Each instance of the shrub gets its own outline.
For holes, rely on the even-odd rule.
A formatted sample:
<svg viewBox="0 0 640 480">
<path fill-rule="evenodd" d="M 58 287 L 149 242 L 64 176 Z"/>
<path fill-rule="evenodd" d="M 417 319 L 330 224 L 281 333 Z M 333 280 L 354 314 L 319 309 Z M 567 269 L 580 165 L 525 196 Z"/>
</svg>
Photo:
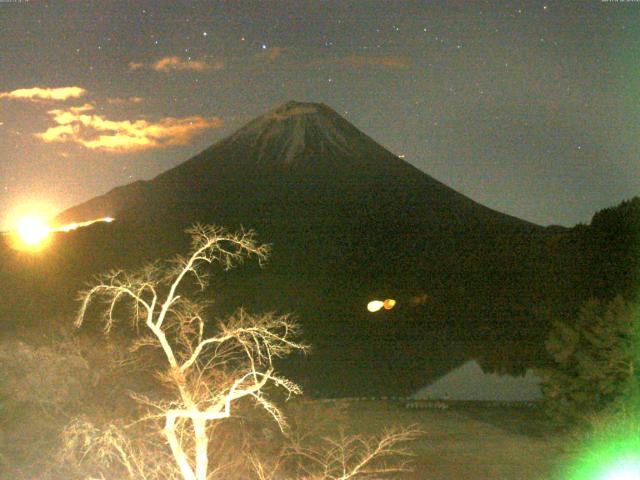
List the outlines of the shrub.
<svg viewBox="0 0 640 480">
<path fill-rule="evenodd" d="M 543 379 L 542 389 L 546 410 L 550 417 L 560 425 L 574 424 L 585 424 L 591 417 L 636 395 L 638 388 L 638 370 L 640 366 L 640 322 L 638 316 L 638 307 L 619 296 L 607 303 L 596 299 L 591 299 L 583 305 L 574 323 L 556 321 L 550 332 L 546 345 L 553 362 L 550 367 L 542 371 Z"/>
</svg>

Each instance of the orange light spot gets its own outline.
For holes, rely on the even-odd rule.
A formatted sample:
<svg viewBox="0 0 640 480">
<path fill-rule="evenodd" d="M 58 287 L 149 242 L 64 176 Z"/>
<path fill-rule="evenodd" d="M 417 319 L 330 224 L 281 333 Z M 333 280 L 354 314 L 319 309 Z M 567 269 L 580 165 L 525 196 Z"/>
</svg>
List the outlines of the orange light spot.
<svg viewBox="0 0 640 480">
<path fill-rule="evenodd" d="M 383 305 L 384 309 L 389 310 L 393 308 L 396 304 L 396 300 L 392 299 L 386 299 L 385 301 L 384 299 Z"/>
<path fill-rule="evenodd" d="M 396 300 L 392 299 L 387 299 L 383 301 L 378 300 L 374 300 L 370 301 L 367 305 L 367 310 L 373 313 L 377 312 L 384 308 L 385 310 L 389 310 L 393 308 L 396 304 Z"/>
</svg>

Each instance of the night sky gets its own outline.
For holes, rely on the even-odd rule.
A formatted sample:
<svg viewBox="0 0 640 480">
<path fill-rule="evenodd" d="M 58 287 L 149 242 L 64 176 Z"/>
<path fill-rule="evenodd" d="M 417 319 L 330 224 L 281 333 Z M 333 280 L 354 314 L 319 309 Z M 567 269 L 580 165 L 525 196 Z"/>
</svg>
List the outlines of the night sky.
<svg viewBox="0 0 640 480">
<path fill-rule="evenodd" d="M 245 122 L 290 99 L 326 103 L 381 144 L 430 175 L 486 206 L 544 225 L 588 222 L 594 212 L 640 193 L 640 2 L 595 0 L 534 2 L 514 1 L 264 1 L 52 1 L 0 0 L 0 228 L 16 215 L 36 208 L 52 214 L 125 183 L 152 177 L 180 163 L 235 130 Z"/>
</svg>

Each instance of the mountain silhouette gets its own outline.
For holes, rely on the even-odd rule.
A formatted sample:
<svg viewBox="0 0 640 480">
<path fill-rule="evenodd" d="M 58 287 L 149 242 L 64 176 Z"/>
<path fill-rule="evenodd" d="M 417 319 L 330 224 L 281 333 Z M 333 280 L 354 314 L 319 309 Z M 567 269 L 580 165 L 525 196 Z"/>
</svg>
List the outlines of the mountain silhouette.
<svg viewBox="0 0 640 480">
<path fill-rule="evenodd" d="M 480 254 L 489 256 L 499 238 L 526 236 L 543 229 L 524 221 L 490 210 L 460 194 L 402 160 L 375 142 L 331 109 L 321 104 L 290 102 L 252 121 L 229 137 L 217 143 L 189 160 L 149 181 L 124 186 L 63 212 L 57 220 L 61 223 L 113 215 L 120 225 L 129 225 L 138 232 L 154 231 L 153 253 L 171 253 L 183 229 L 194 222 L 213 223 L 235 228 L 241 225 L 255 229 L 264 240 L 274 244 L 272 267 L 278 270 L 319 273 L 350 272 L 378 277 L 394 276 L 407 270 L 423 273 L 430 270 L 446 268 L 451 275 L 458 274 L 462 259 Z M 136 239 L 132 248 L 136 251 L 140 241 Z"/>
<path fill-rule="evenodd" d="M 427 232 L 435 228 L 443 228 L 449 231 L 468 231 L 478 228 L 530 233 L 535 225 L 491 210 L 465 197 L 402 160 L 371 139 L 334 111 L 323 104 L 289 102 L 250 122 L 233 134 L 187 161 L 147 182 L 138 182 L 122 187 L 63 212 L 57 219 L 64 224 L 82 218 L 111 215 L 123 220 L 141 221 L 165 216 L 206 210 L 227 217 L 232 210 L 231 221 L 260 219 L 262 215 L 282 212 L 296 222 L 327 226 L 348 223 L 401 233 Z M 293 217 L 297 208 L 306 218 Z"/>
<path fill-rule="evenodd" d="M 262 241 L 273 245 L 273 254 L 266 269 L 247 267 L 216 277 L 213 290 L 219 304 L 239 302 L 254 308 L 294 311 L 316 353 L 288 367 L 313 391 L 325 394 L 407 394 L 482 350 L 493 354 L 488 363 L 499 369 L 522 371 L 540 356 L 542 334 L 548 325 L 530 306 L 545 295 L 534 266 L 544 255 L 539 239 L 549 234 L 545 228 L 484 207 L 400 159 L 327 106 L 315 103 L 289 102 L 256 119 L 185 162 L 151 179 L 122 186 L 61 213 L 55 220 L 61 224 L 108 216 L 117 221 L 58 236 L 46 272 L 49 285 L 58 274 L 68 296 L 91 274 L 115 267 L 136 267 L 147 261 L 186 251 L 189 240 L 182 231 L 195 222 L 254 229 Z M 374 315 L 364 309 L 369 299 L 396 298 L 397 308 Z"/>
</svg>

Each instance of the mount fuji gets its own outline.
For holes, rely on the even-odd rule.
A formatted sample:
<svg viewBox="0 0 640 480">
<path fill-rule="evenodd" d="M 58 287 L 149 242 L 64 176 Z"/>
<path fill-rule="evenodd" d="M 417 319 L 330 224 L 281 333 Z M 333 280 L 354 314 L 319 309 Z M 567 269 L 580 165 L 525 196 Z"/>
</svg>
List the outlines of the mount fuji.
<svg viewBox="0 0 640 480">
<path fill-rule="evenodd" d="M 57 236 L 46 267 L 46 284 L 38 287 L 52 298 L 71 297 L 88 275 L 116 267 L 133 268 L 145 262 L 187 250 L 189 240 L 182 231 L 195 222 L 222 225 L 232 230 L 241 226 L 256 230 L 261 241 L 272 244 L 273 254 L 266 269 L 248 266 L 217 277 L 212 289 L 216 304 L 293 312 L 299 318 L 315 353 L 288 366 L 309 388 L 327 394 L 378 393 L 407 394 L 472 357 L 483 357 L 492 368 L 525 371 L 543 352 L 542 338 L 548 322 L 530 307 L 546 294 L 540 284 L 541 238 L 548 236 L 548 229 L 484 207 L 400 159 L 324 104 L 289 102 L 257 118 L 189 160 L 151 179 L 122 186 L 63 212 L 55 219 L 61 224 L 109 216 L 117 221 Z M 396 298 L 395 309 L 371 315 L 365 308 L 369 299 Z"/>
</svg>

